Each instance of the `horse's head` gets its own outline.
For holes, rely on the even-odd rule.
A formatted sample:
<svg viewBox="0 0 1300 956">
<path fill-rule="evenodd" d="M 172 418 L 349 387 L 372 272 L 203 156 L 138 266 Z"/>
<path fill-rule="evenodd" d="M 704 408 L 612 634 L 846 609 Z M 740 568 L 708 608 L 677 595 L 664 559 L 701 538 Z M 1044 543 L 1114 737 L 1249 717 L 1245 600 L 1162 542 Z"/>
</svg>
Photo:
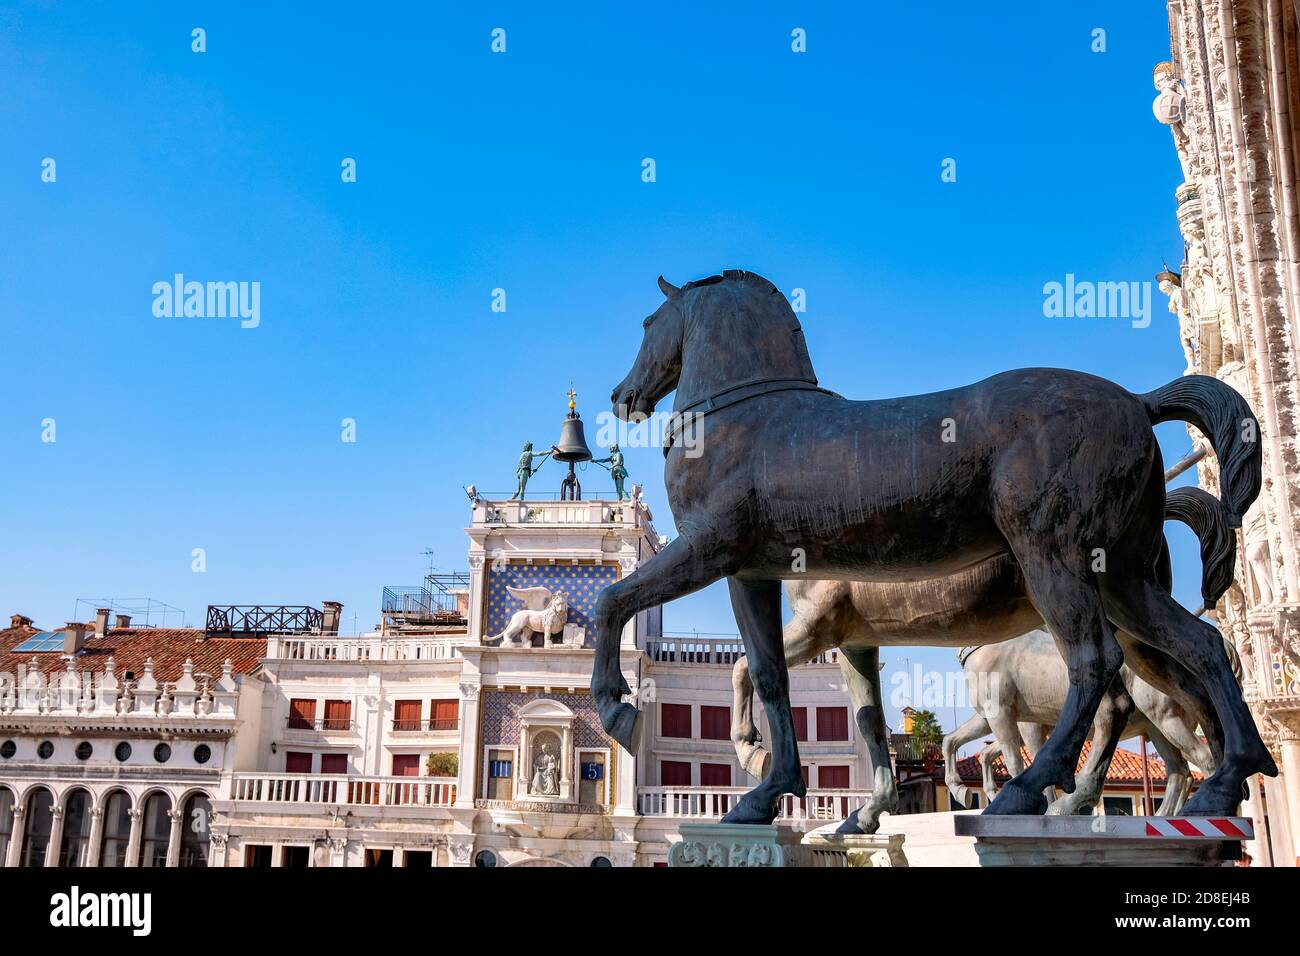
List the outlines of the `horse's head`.
<svg viewBox="0 0 1300 956">
<path fill-rule="evenodd" d="M 643 341 L 632 369 L 614 389 L 611 396 L 615 415 L 623 420 L 649 415 L 661 398 L 676 388 L 681 371 L 685 320 L 679 301 L 682 291 L 669 283 L 661 276 L 658 283 L 666 298 L 656 311 L 644 320 Z"/>
<path fill-rule="evenodd" d="M 728 387 L 749 381 L 792 379 L 816 383 L 801 327 L 789 303 L 770 281 L 744 270 L 726 270 L 721 274 L 688 283 L 679 289 L 660 277 L 658 281 L 666 300 L 644 322 L 643 341 L 633 368 L 611 394 L 615 415 L 625 420 L 649 415 L 663 396 L 676 389 L 679 409 Z"/>
</svg>

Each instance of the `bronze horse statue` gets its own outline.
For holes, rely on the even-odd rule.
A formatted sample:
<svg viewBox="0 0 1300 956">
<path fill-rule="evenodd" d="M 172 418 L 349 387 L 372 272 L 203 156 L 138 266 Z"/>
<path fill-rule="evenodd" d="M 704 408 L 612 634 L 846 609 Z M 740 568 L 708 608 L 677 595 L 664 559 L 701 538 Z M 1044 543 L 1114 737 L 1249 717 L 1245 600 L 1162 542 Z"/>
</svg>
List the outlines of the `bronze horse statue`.
<svg viewBox="0 0 1300 956">
<path fill-rule="evenodd" d="M 985 813 L 1042 814 L 1050 785 L 1073 793 L 1075 764 L 1099 703 L 1124 661 L 1115 627 L 1175 658 L 1202 683 L 1221 727 L 1224 758 L 1184 810 L 1199 815 L 1232 813 L 1248 776 L 1277 771 L 1237 687 L 1218 631 L 1177 604 L 1156 578 L 1165 502 L 1162 458 L 1152 425 L 1177 418 L 1205 432 L 1220 462 L 1221 502 L 1233 528 L 1259 493 L 1262 469 L 1257 420 L 1239 394 L 1213 377 L 1187 376 L 1140 396 L 1096 376 L 1062 369 L 1026 369 L 1002 373 L 965 387 L 905 398 L 853 402 L 818 386 L 799 322 L 785 297 L 767 280 L 746 271 L 730 270 L 679 288 L 659 279 L 666 300 L 647 318 L 635 366 L 611 394 L 616 416 L 648 416 L 660 399 L 675 389 L 674 416 L 697 416 L 703 431 L 691 457 L 667 436 L 665 482 L 679 535 L 640 569 L 601 591 L 595 611 L 597 642 L 591 689 L 607 733 L 626 747 L 636 748 L 641 719 L 620 669 L 620 630 L 634 614 L 726 578 L 753 679 L 770 719 L 772 771 L 725 816 L 727 823 L 770 823 L 783 793 L 805 794 L 790 708 L 781 616 L 781 581 L 807 578 L 903 583 L 944 577 L 1011 556 L 1023 576 L 1027 596 L 1053 636 L 1066 662 L 1071 685 L 1059 723 L 1032 765 L 1005 785 Z"/>
</svg>

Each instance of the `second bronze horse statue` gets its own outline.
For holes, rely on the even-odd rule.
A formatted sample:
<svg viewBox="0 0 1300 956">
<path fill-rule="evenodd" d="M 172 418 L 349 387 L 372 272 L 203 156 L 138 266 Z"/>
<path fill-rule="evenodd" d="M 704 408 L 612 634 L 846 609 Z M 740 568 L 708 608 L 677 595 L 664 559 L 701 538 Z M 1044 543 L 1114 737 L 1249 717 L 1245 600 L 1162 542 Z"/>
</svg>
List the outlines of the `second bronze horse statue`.
<svg viewBox="0 0 1300 956">
<path fill-rule="evenodd" d="M 1029 599 L 1050 630 L 1067 663 L 1071 686 L 1058 725 L 1032 765 L 1005 786 L 985 813 L 1043 813 L 1049 785 L 1073 792 L 1076 762 L 1100 699 L 1123 663 L 1115 626 L 1173 657 L 1203 684 L 1216 713 L 1224 758 L 1183 812 L 1204 815 L 1232 813 L 1250 774 L 1277 772 L 1236 684 L 1217 629 L 1178 606 L 1156 578 L 1165 502 L 1163 463 L 1152 425 L 1177 418 L 1205 432 L 1220 462 L 1222 505 L 1233 528 L 1258 494 L 1262 475 L 1258 423 L 1240 394 L 1213 378 L 1189 375 L 1141 396 L 1096 376 L 1061 369 L 1024 369 L 1000 374 L 963 388 L 896 399 L 854 402 L 818 387 L 799 322 L 785 297 L 766 278 L 731 270 L 678 288 L 659 278 L 665 300 L 646 320 L 637 362 L 611 395 L 619 417 L 648 415 L 662 397 L 675 389 L 674 414 L 700 416 L 694 456 L 671 444 L 666 453 L 665 483 L 679 535 L 641 569 L 602 590 L 596 608 L 597 645 L 591 689 L 607 732 L 627 748 L 637 745 L 641 720 L 620 669 L 620 632 L 632 615 L 726 578 L 754 683 L 770 717 L 773 757 L 771 773 L 727 814 L 727 823 L 770 823 L 783 793 L 804 794 L 790 705 L 781 616 L 781 580 L 798 578 L 913 582 L 948 575 L 1010 554 L 1020 567 Z"/>
</svg>

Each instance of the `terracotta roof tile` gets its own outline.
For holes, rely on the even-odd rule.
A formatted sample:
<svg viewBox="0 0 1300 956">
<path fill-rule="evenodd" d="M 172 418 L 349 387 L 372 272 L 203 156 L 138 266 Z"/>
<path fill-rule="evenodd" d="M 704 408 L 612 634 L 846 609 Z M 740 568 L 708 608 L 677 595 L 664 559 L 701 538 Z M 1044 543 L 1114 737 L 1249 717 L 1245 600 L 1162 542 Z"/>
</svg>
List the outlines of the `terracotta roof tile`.
<svg viewBox="0 0 1300 956">
<path fill-rule="evenodd" d="M 1106 783 L 1111 784 L 1142 784 L 1142 759 L 1139 753 L 1118 747 L 1107 772 Z M 983 778 L 982 770 L 976 754 L 958 761 L 957 766 L 958 774 L 964 782 L 980 784 Z M 1156 755 L 1148 755 L 1148 773 L 1153 784 L 1166 782 L 1166 768 L 1164 762 Z M 1001 783 L 1011 779 L 1000 754 L 994 761 L 994 774 L 996 782 Z M 1077 770 L 1082 769 L 1090 751 L 1092 741 L 1086 741 L 1080 754 Z M 1022 758 L 1028 766 L 1032 761 L 1027 750 L 1022 748 Z M 1192 775 L 1194 781 L 1202 781 L 1203 775 L 1193 770 Z"/>
<path fill-rule="evenodd" d="M 138 676 L 144 673 L 146 659 L 153 658 L 155 678 L 161 682 L 180 679 L 186 659 L 193 659 L 195 674 L 205 673 L 216 679 L 221 673 L 224 661 L 230 658 L 235 675 L 253 672 L 266 653 L 266 639 L 249 637 L 214 637 L 204 640 L 205 631 L 197 628 L 110 628 L 103 638 L 94 637 L 92 630 L 76 660 L 76 669 L 100 673 L 111 656 L 114 660 L 116 673 L 119 678 L 129 670 Z M 15 648 L 42 629 L 26 626 L 0 630 L 0 672 L 16 673 L 20 665 L 30 670 L 34 658 L 43 674 L 66 671 L 68 662 L 62 652 L 15 652 Z"/>
</svg>

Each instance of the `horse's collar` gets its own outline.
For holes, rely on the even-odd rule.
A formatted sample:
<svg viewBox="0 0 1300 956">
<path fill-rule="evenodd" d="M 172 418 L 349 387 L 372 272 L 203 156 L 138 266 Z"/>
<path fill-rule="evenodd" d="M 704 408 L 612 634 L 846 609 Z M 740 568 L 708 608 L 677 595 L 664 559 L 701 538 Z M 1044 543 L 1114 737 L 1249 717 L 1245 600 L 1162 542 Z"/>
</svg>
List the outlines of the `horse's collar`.
<svg viewBox="0 0 1300 956">
<path fill-rule="evenodd" d="M 762 395 L 789 390 L 810 390 L 833 396 L 837 394 L 817 385 L 815 381 L 794 378 L 782 379 L 757 379 L 729 386 L 673 412 L 670 426 L 666 433 L 664 443 L 665 458 L 680 434 L 687 416 L 701 417 L 707 413 L 719 410 Z"/>
</svg>

